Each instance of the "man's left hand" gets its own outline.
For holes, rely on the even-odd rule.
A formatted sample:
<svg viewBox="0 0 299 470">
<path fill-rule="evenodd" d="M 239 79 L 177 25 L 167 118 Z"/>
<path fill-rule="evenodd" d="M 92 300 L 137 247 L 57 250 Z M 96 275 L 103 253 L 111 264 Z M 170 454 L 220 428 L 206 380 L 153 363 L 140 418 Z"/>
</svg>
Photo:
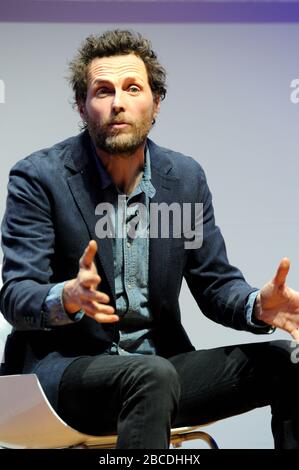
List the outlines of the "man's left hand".
<svg viewBox="0 0 299 470">
<path fill-rule="evenodd" d="M 254 309 L 254 315 L 257 319 L 270 325 L 284 330 L 291 334 L 294 339 L 299 343 L 299 292 L 297 292 L 286 285 L 286 278 L 290 268 L 290 260 L 287 258 L 282 258 L 275 276 L 271 281 L 264 285 L 257 297 Z"/>
</svg>

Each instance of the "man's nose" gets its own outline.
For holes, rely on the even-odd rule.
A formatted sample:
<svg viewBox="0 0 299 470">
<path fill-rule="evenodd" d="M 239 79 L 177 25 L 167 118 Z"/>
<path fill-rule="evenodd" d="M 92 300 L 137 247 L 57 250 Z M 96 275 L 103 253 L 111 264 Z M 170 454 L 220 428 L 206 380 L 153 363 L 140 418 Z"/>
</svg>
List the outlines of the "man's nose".
<svg viewBox="0 0 299 470">
<path fill-rule="evenodd" d="M 116 113 L 118 113 L 125 110 L 125 98 L 123 90 L 115 90 L 113 102 L 112 107 L 113 105 L 113 111 Z"/>
</svg>

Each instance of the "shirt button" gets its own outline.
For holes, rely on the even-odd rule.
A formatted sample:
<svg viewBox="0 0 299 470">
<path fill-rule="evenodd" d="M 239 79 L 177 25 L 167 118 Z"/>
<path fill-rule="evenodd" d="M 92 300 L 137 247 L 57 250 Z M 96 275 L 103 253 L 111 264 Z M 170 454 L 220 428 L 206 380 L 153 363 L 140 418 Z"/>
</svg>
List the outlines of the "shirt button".
<svg viewBox="0 0 299 470">
<path fill-rule="evenodd" d="M 129 284 L 126 286 L 130 289 L 133 287 L 131 286 L 133 285 Z"/>
</svg>

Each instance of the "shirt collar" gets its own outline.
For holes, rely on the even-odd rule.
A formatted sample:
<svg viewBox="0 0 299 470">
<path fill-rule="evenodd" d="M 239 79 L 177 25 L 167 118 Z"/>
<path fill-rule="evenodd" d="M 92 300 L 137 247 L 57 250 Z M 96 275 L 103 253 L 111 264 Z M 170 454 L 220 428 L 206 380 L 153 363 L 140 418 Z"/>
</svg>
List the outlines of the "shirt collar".
<svg viewBox="0 0 299 470">
<path fill-rule="evenodd" d="M 150 153 L 148 145 L 146 145 L 145 150 L 145 162 L 143 175 L 141 180 L 138 186 L 139 189 L 144 192 L 147 196 L 151 198 L 155 195 L 156 191 L 151 182 L 151 160 Z M 92 143 L 92 150 L 93 156 L 96 162 L 96 164 L 100 178 L 100 185 L 101 189 L 106 189 L 112 182 L 111 178 L 104 166 L 101 160 L 98 156 L 93 142 Z M 134 191 L 134 194 L 137 189 Z"/>
</svg>

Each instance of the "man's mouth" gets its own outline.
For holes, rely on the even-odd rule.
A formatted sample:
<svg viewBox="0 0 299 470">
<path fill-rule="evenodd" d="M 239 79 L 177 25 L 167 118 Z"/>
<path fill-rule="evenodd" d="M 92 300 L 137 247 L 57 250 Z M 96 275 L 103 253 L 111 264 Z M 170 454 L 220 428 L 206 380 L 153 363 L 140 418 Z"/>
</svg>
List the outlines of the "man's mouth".
<svg viewBox="0 0 299 470">
<path fill-rule="evenodd" d="M 110 124 L 109 123 L 109 127 L 118 128 L 125 128 L 123 127 L 129 126 L 129 124 L 125 122 L 115 122 Z"/>
</svg>

